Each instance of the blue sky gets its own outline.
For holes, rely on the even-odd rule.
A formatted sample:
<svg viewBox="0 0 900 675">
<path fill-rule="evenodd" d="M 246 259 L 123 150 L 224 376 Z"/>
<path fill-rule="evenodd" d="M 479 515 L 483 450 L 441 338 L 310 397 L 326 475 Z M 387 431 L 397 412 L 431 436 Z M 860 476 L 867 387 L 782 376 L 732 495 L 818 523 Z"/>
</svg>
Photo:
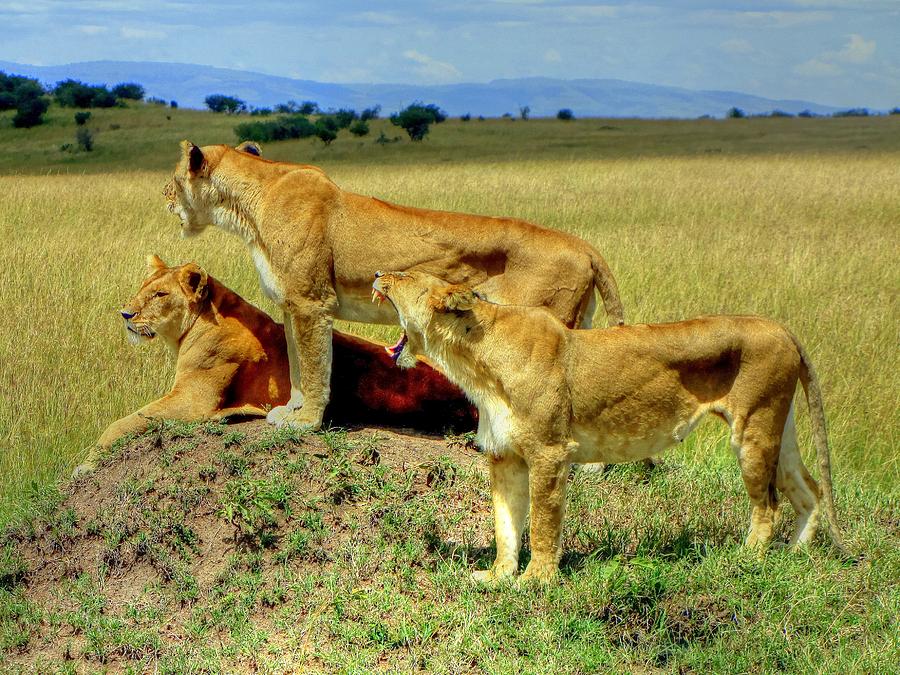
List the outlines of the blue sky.
<svg viewBox="0 0 900 675">
<path fill-rule="evenodd" d="M 795 98 L 842 106 L 892 107 L 900 104 L 900 0 L 762 0 L 755 2 L 687 0 L 589 3 L 549 0 L 489 0 L 445 2 L 333 2 L 125 0 L 0 0 L 0 21 L 4 27 L 0 60 L 46 65 L 95 60 L 172 61 L 219 66 L 320 81 L 432 83 L 475 82 L 527 76 L 623 79 L 701 89 L 731 89 L 773 98 Z"/>
</svg>

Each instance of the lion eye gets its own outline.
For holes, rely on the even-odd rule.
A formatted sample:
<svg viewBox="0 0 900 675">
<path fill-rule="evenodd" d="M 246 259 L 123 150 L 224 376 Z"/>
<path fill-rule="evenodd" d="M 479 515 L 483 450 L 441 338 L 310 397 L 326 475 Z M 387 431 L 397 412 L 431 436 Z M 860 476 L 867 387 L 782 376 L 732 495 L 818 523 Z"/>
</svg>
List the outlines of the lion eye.
<svg viewBox="0 0 900 675">
<path fill-rule="evenodd" d="M 158 291 L 152 295 L 153 298 L 158 298 L 163 297 L 169 294 L 168 292 L 162 291 Z"/>
</svg>

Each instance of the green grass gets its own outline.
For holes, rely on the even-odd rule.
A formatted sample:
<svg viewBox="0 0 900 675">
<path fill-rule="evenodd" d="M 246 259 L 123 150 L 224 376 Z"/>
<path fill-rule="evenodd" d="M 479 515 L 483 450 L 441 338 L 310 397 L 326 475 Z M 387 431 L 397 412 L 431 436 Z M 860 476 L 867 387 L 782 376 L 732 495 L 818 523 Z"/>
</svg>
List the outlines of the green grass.
<svg viewBox="0 0 900 675">
<path fill-rule="evenodd" d="M 659 470 L 624 465 L 601 474 L 574 473 L 570 480 L 561 580 L 551 587 L 480 587 L 469 582 L 470 571 L 488 566 L 493 554 L 485 474 L 443 456 L 407 468 L 370 463 L 372 439 L 332 431 L 287 444 L 274 454 L 242 449 L 253 461 L 244 483 L 267 487 L 252 494 L 272 496 L 271 485 L 282 485 L 267 507 L 276 525 L 269 541 L 244 539 L 225 558 L 212 560 L 204 553 L 235 524 L 224 508 L 233 499 L 232 480 L 222 478 L 203 504 L 172 501 L 161 487 L 178 483 L 188 490 L 204 485 L 190 456 L 169 465 L 143 465 L 140 480 L 127 471 L 117 493 L 98 507 L 99 518 L 80 524 L 63 546 L 77 552 L 80 538 L 101 543 L 101 556 L 58 585 L 49 598 L 31 599 L 18 583 L 0 587 L 0 650 L 16 668 L 57 669 L 70 657 L 80 668 L 153 669 L 164 672 L 324 670 L 328 671 L 531 672 L 889 672 L 896 668 L 900 551 L 896 522 L 900 504 L 864 490 L 845 495 L 840 504 L 851 540 L 867 554 L 859 565 L 843 561 L 822 536 L 808 551 L 772 550 L 763 558 L 739 545 L 747 523 L 747 501 L 726 442 L 713 444 L 704 463 L 696 463 L 680 450 Z M 44 506 L 34 535 L 19 534 L 17 540 L 42 542 L 43 523 L 54 511 Z M 335 464 L 354 490 L 335 500 Z M 218 505 L 222 508 L 200 536 L 190 527 Z M 222 437 L 203 436 L 210 452 L 224 445 Z M 178 439 L 166 433 L 158 458 Z M 780 537 L 786 537 L 792 515 L 787 507 Z M 135 568 L 146 558 L 158 577 Z M 440 481 L 429 477 L 436 465 L 442 468 Z"/>
<path fill-rule="evenodd" d="M 193 260 L 257 305 L 271 311 L 241 242 L 216 230 L 186 242 L 162 207 L 161 190 L 183 137 L 199 143 L 233 142 L 233 117 L 141 106 L 125 110 L 96 111 L 89 124 L 99 129 L 94 153 L 60 153 L 59 146 L 75 137 L 72 111 L 51 110 L 49 125 L 18 131 L 0 118 L 0 296 L 5 300 L 0 318 L 0 523 L 20 522 L 19 533 L 61 550 L 91 528 L 101 548 L 94 568 L 73 573 L 61 594 L 72 601 L 48 610 L 23 591 L 21 562 L 13 549 L 0 547 L 0 647 L 11 660 L 26 647 L 37 670 L 68 669 L 46 646 L 71 643 L 72 657 L 89 670 L 111 663 L 170 672 L 259 668 L 267 673 L 293 669 L 573 672 L 640 670 L 887 672 L 897 669 L 897 644 L 900 385 L 898 354 L 900 214 L 900 117 L 709 121 L 557 120 L 446 122 L 419 145 L 404 140 L 381 148 L 373 138 L 404 133 L 381 120 L 368 138 L 269 144 L 266 156 L 320 164 L 345 189 L 423 207 L 521 217 L 583 236 L 602 251 L 617 277 L 629 321 L 660 321 L 718 312 L 767 314 L 785 322 L 807 347 L 823 384 L 839 513 L 864 563 L 848 567 L 821 541 L 806 554 L 774 551 L 760 560 L 740 548 L 748 507 L 722 424 L 704 423 L 660 472 L 646 476 L 638 466 L 573 478 L 562 583 L 548 590 L 508 588 L 492 593 L 467 584 L 470 570 L 487 566 L 492 556 L 487 486 L 481 475 L 438 458 L 402 470 L 378 464 L 379 442 L 335 433 L 317 437 L 324 459 L 295 452 L 308 439 L 271 432 L 252 438 L 223 426 L 163 426 L 154 482 L 137 473 L 110 487 L 118 505 L 81 523 L 56 489 L 108 423 L 168 390 L 174 365 L 159 344 L 136 349 L 126 344 L 117 310 L 139 286 L 146 254 L 156 252 L 172 263 Z M 210 580 L 198 571 L 197 536 L 183 520 L 194 509 L 208 509 L 223 538 L 256 540 Z M 117 573 L 140 552 L 155 579 L 128 607 L 109 603 Z M 209 459 L 191 464 L 192 454 L 209 441 L 219 444 Z M 393 330 L 344 325 L 361 334 L 391 339 Z M 799 419 L 801 445 L 811 457 L 807 421 Z M 224 502 L 212 491 L 231 482 L 235 491 Z M 178 624 L 177 640 L 164 626 Z"/>
</svg>

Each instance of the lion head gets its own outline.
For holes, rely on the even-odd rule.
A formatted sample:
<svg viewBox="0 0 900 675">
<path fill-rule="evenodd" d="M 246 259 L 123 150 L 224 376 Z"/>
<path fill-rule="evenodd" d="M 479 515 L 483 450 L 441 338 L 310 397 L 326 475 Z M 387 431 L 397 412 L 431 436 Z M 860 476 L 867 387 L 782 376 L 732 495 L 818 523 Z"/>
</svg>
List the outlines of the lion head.
<svg viewBox="0 0 900 675">
<path fill-rule="evenodd" d="M 424 354 L 430 336 L 453 342 L 469 332 L 478 323 L 471 311 L 484 297 L 476 291 L 465 285 L 448 283 L 424 272 L 411 271 L 385 273 L 377 272 L 373 288 L 373 301 L 379 302 L 386 299 L 394 306 L 405 334 L 389 351 L 397 363 L 403 367 L 414 364 L 414 354 Z"/>
<path fill-rule="evenodd" d="M 171 344 L 175 344 L 189 330 L 200 311 L 207 294 L 207 273 L 194 262 L 171 268 L 155 254 L 147 257 L 149 275 L 143 282 L 137 294 L 122 306 L 121 314 L 125 322 L 125 330 L 130 341 L 135 344 L 152 339 L 158 335 Z"/>
<path fill-rule="evenodd" d="M 181 142 L 182 156 L 175 168 L 172 179 L 166 184 L 163 190 L 167 211 L 181 218 L 181 232 L 183 237 L 191 237 L 201 234 L 213 221 L 211 210 L 222 202 L 219 194 L 212 182 L 212 173 L 222 156 L 228 149 L 224 146 L 209 146 L 201 148 L 186 140 Z M 234 150 L 261 158 L 261 147 L 254 142 L 246 141 L 237 146 Z"/>
</svg>

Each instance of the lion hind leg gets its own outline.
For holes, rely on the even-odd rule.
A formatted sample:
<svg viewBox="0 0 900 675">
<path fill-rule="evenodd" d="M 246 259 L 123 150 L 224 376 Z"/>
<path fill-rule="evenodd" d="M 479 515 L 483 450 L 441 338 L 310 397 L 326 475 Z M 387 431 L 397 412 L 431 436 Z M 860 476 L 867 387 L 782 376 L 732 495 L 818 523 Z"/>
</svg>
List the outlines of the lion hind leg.
<svg viewBox="0 0 900 675">
<path fill-rule="evenodd" d="M 744 545 L 754 548 L 765 549 L 773 537 L 775 521 L 777 516 L 776 469 L 780 444 L 780 435 L 773 437 L 768 422 L 769 414 L 756 414 L 753 418 L 744 420 L 736 415 L 732 427 L 732 444 L 737 455 L 743 480 L 751 503 L 751 524 Z"/>
<path fill-rule="evenodd" d="M 793 535 L 788 546 L 808 545 L 814 538 L 818 526 L 819 504 L 818 494 L 820 494 L 818 485 L 809 473 L 802 460 L 797 443 L 793 403 L 783 430 L 776 480 L 777 489 L 786 496 L 795 510 L 797 519 Z"/>
<path fill-rule="evenodd" d="M 511 577 L 517 572 L 519 555 L 524 527 L 529 508 L 529 468 L 521 457 L 510 452 L 502 456 L 490 458 L 490 472 L 496 546 L 496 558 L 490 570 L 473 573 L 473 580 L 484 582 L 491 582 Z"/>
</svg>

